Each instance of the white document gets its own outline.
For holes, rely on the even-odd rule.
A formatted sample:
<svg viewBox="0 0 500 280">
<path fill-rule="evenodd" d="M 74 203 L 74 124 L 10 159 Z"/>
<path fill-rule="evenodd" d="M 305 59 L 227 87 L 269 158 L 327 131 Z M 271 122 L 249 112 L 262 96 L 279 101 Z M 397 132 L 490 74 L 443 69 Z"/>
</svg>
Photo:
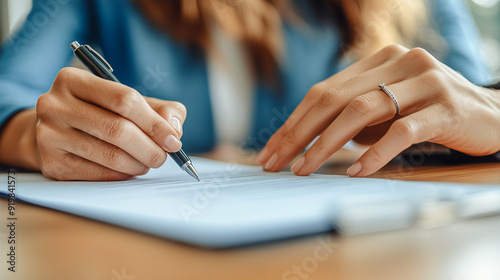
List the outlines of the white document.
<svg viewBox="0 0 500 280">
<path fill-rule="evenodd" d="M 193 162 L 201 177 L 201 183 L 184 173 L 170 158 L 164 166 L 132 180 L 113 182 L 61 182 L 49 180 L 36 173 L 17 173 L 15 194 L 17 199 L 50 208 L 193 244 L 210 247 L 226 247 L 335 230 L 347 233 L 359 233 L 400 228 L 411 225 L 419 213 L 421 205 L 429 201 L 447 200 L 466 207 L 465 216 L 473 216 L 500 212 L 500 193 L 498 188 L 493 187 L 399 181 L 379 179 L 349 178 L 345 176 L 325 175 L 313 175 L 306 177 L 298 177 L 289 172 L 273 173 L 263 172 L 260 167 L 252 167 L 192 157 Z M 0 193 L 8 194 L 6 183 L 0 186 Z M 7 182 L 7 174 L 0 175 L 0 182 Z M 489 204 L 485 205 L 485 197 Z"/>
</svg>

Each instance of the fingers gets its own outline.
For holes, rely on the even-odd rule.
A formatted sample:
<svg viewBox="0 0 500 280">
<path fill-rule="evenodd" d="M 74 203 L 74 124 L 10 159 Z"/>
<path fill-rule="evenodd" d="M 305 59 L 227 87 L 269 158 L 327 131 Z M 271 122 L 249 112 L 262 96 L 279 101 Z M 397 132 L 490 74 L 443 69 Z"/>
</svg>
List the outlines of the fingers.
<svg viewBox="0 0 500 280">
<path fill-rule="evenodd" d="M 443 128 L 439 120 L 433 116 L 439 114 L 435 107 L 431 107 L 425 109 L 394 122 L 385 135 L 358 159 L 356 163 L 348 169 L 348 175 L 352 177 L 360 177 L 370 175 L 381 168 L 400 153 L 414 144 L 431 140 L 437 137 Z"/>
<path fill-rule="evenodd" d="M 126 180 L 132 178 L 133 176 L 115 171 L 72 154 L 65 154 L 64 156 L 60 156 L 58 160 L 60 160 L 49 167 L 44 166 L 42 170 L 43 175 L 48 178 L 57 180 L 66 181 L 82 180 L 85 181 L 113 181 Z"/>
<path fill-rule="evenodd" d="M 59 136 L 53 128 L 44 124 L 37 124 L 37 139 L 44 139 L 47 141 L 38 141 L 38 149 L 40 156 L 40 171 L 48 178 L 59 180 L 125 180 L 133 177 L 133 175 L 120 172 L 103 166 L 99 164 L 85 159 L 58 148 L 57 145 Z"/>
<path fill-rule="evenodd" d="M 378 89 L 367 94 L 357 97 L 350 102 L 341 113 L 321 135 L 319 138 L 303 156 L 305 160 L 297 163 L 292 167 L 292 171 L 298 175 L 307 175 L 317 170 L 332 154 L 336 152 L 365 127 L 386 121 L 393 118 L 396 112 L 395 106 L 392 100 L 383 92 Z M 424 98 L 423 95 L 415 94 L 411 92 L 404 92 L 414 81 L 410 80 L 411 81 L 387 86 L 395 92 L 404 93 L 397 96 L 402 109 L 408 112 L 407 108 L 419 103 Z M 278 166 L 275 168 L 282 168 L 285 166 Z"/>
<path fill-rule="evenodd" d="M 149 168 L 121 149 L 76 129 L 69 128 L 64 131 L 65 136 L 68 141 L 62 143 L 59 147 L 62 150 L 85 159 L 121 173 L 133 176 L 144 175 L 149 171 Z M 57 131 L 53 131 L 54 138 L 63 138 Z"/>
<path fill-rule="evenodd" d="M 289 130 L 297 125 L 297 124 L 301 119 L 314 105 L 320 97 L 323 92 L 327 90 L 326 83 L 320 83 L 311 88 L 305 97 L 297 107 L 288 118 L 281 128 L 279 128 L 268 141 L 266 145 L 256 158 L 257 163 L 265 166 L 267 162 L 272 161 L 269 159 L 273 156 L 275 147 L 280 144 L 284 136 L 284 135 L 288 134 Z"/>
<path fill-rule="evenodd" d="M 256 159 L 257 163 L 271 168 L 274 162 L 269 159 L 276 159 L 278 156 L 273 157 L 276 147 L 281 145 L 285 136 L 289 134 L 288 138 L 285 142 L 291 142 L 288 140 L 295 140 L 295 135 L 308 135 L 303 139 L 297 140 L 297 146 L 294 151 L 303 149 L 318 133 L 328 120 L 328 118 L 322 119 L 322 123 L 310 122 L 309 125 L 317 124 L 310 128 L 309 132 L 297 134 L 296 130 L 292 131 L 303 119 L 314 107 L 318 106 L 322 109 L 328 109 L 329 103 L 337 103 L 337 109 L 341 107 L 342 100 L 351 100 L 345 95 L 349 92 L 366 92 L 370 90 L 356 87 L 359 86 L 369 85 L 374 86 L 365 82 L 359 82 L 363 79 L 353 79 L 360 74 L 396 60 L 409 50 L 400 46 L 393 45 L 385 48 L 373 55 L 363 60 L 357 62 L 351 66 L 337 74 L 311 88 L 303 100 L 289 117 L 285 123 L 270 139 Z M 328 116 L 330 120 L 339 110 L 331 112 Z M 350 84 L 340 87 L 346 81 L 350 81 Z M 375 77 L 366 74 L 363 77 Z M 295 157 L 290 154 L 288 158 Z M 375 85 L 381 82 L 376 81 Z M 332 88 L 336 90 L 328 91 Z"/>
<path fill-rule="evenodd" d="M 121 84 L 101 79 L 86 71 L 69 68 L 61 70 L 54 83 L 66 88 L 75 97 L 83 101 L 93 104 L 122 116 L 133 123 L 156 143 L 165 150 L 169 152 L 176 152 L 181 148 L 180 135 L 173 126 L 152 109 L 141 94 L 133 89 Z"/>
<path fill-rule="evenodd" d="M 333 122 L 339 125 L 334 125 L 335 129 L 342 129 L 339 135 L 351 137 L 342 144 L 344 144 L 353 137 L 365 126 L 375 122 L 381 122 L 392 118 L 395 113 L 392 101 L 377 87 L 383 76 L 387 84 L 402 80 L 404 73 L 394 73 L 393 65 L 389 63 L 358 75 L 335 88 L 323 94 L 310 110 L 292 127 L 285 125 L 283 130 L 276 133 L 276 137 L 281 138 L 279 142 L 270 143 L 265 147 L 273 154 L 264 166 L 265 171 L 279 171 L 301 152 L 312 140 Z M 406 97 L 412 97 L 405 93 L 403 99 L 398 102 L 404 102 Z M 386 111 L 380 110 L 379 106 L 388 110 Z M 339 116 L 340 112 L 345 112 L 343 116 Z M 370 91 L 366 96 L 361 95 Z M 342 132 L 349 132 L 348 136 Z M 404 90 L 404 86 L 398 86 Z M 327 144 L 328 149 L 332 148 Z"/>
<path fill-rule="evenodd" d="M 167 156 L 163 148 L 159 146 L 138 127 L 134 123 L 111 112 L 97 107 L 85 102 L 77 100 L 65 114 L 66 122 L 69 126 L 82 131 L 121 149 L 146 166 L 153 168 L 158 168 L 165 162 Z M 163 146 L 169 151 L 173 150 L 177 143 L 173 136 L 169 136 Z M 67 138 L 60 142 L 68 141 Z"/>
</svg>

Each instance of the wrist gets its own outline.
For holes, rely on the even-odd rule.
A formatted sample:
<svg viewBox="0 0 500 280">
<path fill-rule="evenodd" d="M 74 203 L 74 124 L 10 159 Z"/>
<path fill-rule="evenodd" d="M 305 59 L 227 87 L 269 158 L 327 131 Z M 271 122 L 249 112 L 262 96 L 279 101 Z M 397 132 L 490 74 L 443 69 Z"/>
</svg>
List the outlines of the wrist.
<svg viewBox="0 0 500 280">
<path fill-rule="evenodd" d="M 479 88 L 483 91 L 483 95 L 488 101 L 488 108 L 484 111 L 490 112 L 491 116 L 490 118 L 490 122 L 488 122 L 492 124 L 492 130 L 497 132 L 497 134 L 500 134 L 500 82 L 490 84 Z M 500 135 L 496 137 L 497 141 L 493 152 L 489 156 L 497 161 L 500 161 Z"/>
<path fill-rule="evenodd" d="M 15 167 L 19 167 L 34 170 L 40 170 L 36 140 L 36 123 L 37 121 L 35 109 L 30 109 L 19 112 L 15 115 L 5 124 L 0 136 L 0 163 L 4 165 Z"/>
</svg>

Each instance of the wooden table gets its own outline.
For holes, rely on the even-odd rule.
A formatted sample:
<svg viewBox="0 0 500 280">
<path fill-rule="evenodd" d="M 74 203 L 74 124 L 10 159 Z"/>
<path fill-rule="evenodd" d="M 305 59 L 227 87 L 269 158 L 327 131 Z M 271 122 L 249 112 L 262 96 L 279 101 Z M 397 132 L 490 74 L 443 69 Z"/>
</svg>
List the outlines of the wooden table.
<svg viewBox="0 0 500 280">
<path fill-rule="evenodd" d="M 500 279 L 500 216 L 482 218 L 451 223 L 421 224 L 409 229 L 358 236 L 340 236 L 334 233 L 317 235 L 232 249 L 210 250 L 187 245 L 64 213 L 19 202 L 17 209 L 18 222 L 17 273 L 11 273 L 6 270 L 6 252 L 5 227 L 2 222 L 0 249 L 0 280 L 23 279 L 97 279 L 102 280 L 203 279 L 337 279 L 408 280 L 412 279 L 461 280 Z M 492 184 L 500 185 L 500 163 L 493 163 L 453 166 L 442 166 L 396 161 L 372 176 L 406 180 L 424 180 Z M 350 152 L 340 152 L 320 172 L 342 175 L 358 154 Z M 3 198 L 0 202 L 0 219 L 5 222 L 7 203 Z M 248 160 L 254 157 L 240 153 Z"/>
</svg>

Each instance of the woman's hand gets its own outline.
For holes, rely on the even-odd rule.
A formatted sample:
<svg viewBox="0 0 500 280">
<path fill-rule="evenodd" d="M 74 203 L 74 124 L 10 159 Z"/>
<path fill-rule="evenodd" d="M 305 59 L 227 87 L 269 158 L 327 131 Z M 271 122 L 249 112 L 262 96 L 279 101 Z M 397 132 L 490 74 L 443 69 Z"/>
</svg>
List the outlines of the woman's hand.
<svg viewBox="0 0 500 280">
<path fill-rule="evenodd" d="M 333 154 L 351 139 L 357 139 L 365 143 L 375 143 L 347 170 L 350 176 L 366 176 L 375 172 L 404 150 L 414 144 L 426 141 L 441 144 L 453 149 L 476 156 L 492 154 L 500 150 L 500 93 L 473 85 L 458 73 L 441 63 L 421 48 L 409 50 L 400 46 L 390 46 L 371 56 L 354 64 L 348 68 L 311 88 L 303 100 L 282 127 L 274 134 L 256 160 L 268 171 L 279 171 L 298 155 L 316 136 L 321 135 L 307 152 L 291 168 L 296 175 L 307 175 L 313 173 Z M 401 108 L 399 115 L 395 116 L 396 110 L 394 102 L 377 86 L 384 82 L 398 100 Z"/>
<path fill-rule="evenodd" d="M 145 98 L 133 89 L 121 84 L 99 78 L 86 71 L 74 68 L 66 68 L 60 71 L 50 90 L 39 98 L 36 108 L 37 121 L 36 130 L 36 138 L 39 155 L 39 168 L 46 177 L 62 180 L 121 180 L 144 174 L 151 168 L 159 168 L 167 158 L 166 152 L 177 152 L 181 147 L 182 125 L 186 117 L 186 109 L 182 104 L 150 98 Z"/>
</svg>

